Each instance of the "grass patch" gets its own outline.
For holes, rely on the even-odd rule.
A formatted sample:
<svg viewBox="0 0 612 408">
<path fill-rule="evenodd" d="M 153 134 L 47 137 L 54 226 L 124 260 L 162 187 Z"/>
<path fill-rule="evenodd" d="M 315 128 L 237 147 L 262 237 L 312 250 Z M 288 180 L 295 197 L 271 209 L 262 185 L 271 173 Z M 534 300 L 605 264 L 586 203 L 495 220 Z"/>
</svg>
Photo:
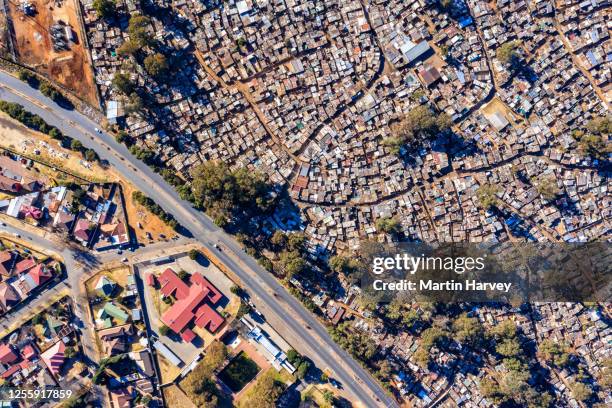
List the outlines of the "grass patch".
<svg viewBox="0 0 612 408">
<path fill-rule="evenodd" d="M 238 392 L 255 377 L 256 377 L 260 370 L 259 366 L 243 352 L 240 352 L 221 372 L 219 375 L 220 379 L 227 385 L 228 385 L 233 392 Z"/>
</svg>

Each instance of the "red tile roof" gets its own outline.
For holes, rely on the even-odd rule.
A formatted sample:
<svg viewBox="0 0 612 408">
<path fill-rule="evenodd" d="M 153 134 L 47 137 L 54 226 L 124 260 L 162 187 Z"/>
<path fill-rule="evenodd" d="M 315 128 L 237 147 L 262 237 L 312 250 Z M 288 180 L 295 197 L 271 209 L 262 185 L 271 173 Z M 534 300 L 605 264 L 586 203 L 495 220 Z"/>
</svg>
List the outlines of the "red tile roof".
<svg viewBox="0 0 612 408">
<path fill-rule="evenodd" d="M 41 354 L 41 358 L 53 375 L 58 375 L 61 367 L 65 360 L 64 352 L 66 347 L 62 341 L 58 341 L 57 343 L 42 353 Z"/>
<path fill-rule="evenodd" d="M 168 268 L 159 276 L 158 280 L 160 283 L 161 291 L 164 296 L 169 296 L 173 294 L 175 298 L 179 300 L 184 298 L 189 295 L 189 286 L 178 277 L 172 269 Z"/>
<path fill-rule="evenodd" d="M 171 269 L 166 269 L 159 279 L 162 288 L 162 292 L 166 295 L 175 292 L 178 300 L 172 307 L 165 312 L 161 319 L 163 323 L 176 333 L 181 335 L 185 341 L 192 341 L 191 335 L 187 332 L 189 323 L 195 319 L 195 324 L 200 327 L 206 327 L 209 331 L 213 333 L 220 327 L 224 320 L 217 312 L 204 302 L 207 300 L 214 305 L 223 297 L 222 293 L 204 277 L 198 273 L 193 274 L 190 279 L 191 286 L 186 286 Z"/>
<path fill-rule="evenodd" d="M 17 263 L 15 267 L 15 271 L 19 274 L 25 272 L 36 265 L 36 260 L 31 257 L 23 260 Z"/>
<path fill-rule="evenodd" d="M 28 274 L 38 286 L 45 282 L 49 280 L 52 276 L 51 270 L 42 264 L 38 264 L 38 265 L 30 270 Z"/>
<path fill-rule="evenodd" d="M 203 328 L 207 328 L 211 333 L 215 333 L 223 323 L 226 320 L 221 316 L 213 309 L 207 304 L 203 304 L 203 305 L 199 307 L 195 314 L 196 314 L 196 319 L 195 323 L 198 327 Z"/>
<path fill-rule="evenodd" d="M 18 356 L 9 345 L 5 344 L 1 344 L 0 347 L 0 362 L 5 364 L 9 364 L 17 360 Z"/>
<path fill-rule="evenodd" d="M 195 333 L 190 329 L 186 329 L 181 333 L 181 337 L 185 342 L 189 342 L 193 341 L 196 337 Z"/>
</svg>

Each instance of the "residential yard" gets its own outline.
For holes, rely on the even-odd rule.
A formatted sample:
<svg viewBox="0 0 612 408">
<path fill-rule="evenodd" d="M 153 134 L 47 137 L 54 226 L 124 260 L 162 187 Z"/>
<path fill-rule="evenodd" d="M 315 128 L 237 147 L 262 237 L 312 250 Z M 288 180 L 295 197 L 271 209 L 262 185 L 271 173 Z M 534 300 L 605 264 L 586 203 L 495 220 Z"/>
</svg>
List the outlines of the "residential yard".
<svg viewBox="0 0 612 408">
<path fill-rule="evenodd" d="M 118 268 L 107 270 L 101 271 L 90 278 L 85 283 L 89 298 L 94 294 L 95 290 L 95 286 L 100 276 L 102 275 L 106 276 L 123 288 L 127 285 L 127 277 L 130 272 L 130 268 L 127 266 L 123 266 Z"/>
<path fill-rule="evenodd" d="M 243 352 L 240 352 L 219 374 L 219 378 L 235 393 L 241 390 L 251 381 L 255 378 L 261 369 L 258 365 Z"/>
<path fill-rule="evenodd" d="M 19 1 L 7 1 L 9 15 L 14 29 L 15 46 L 18 60 L 23 63 L 50 77 L 73 91 L 92 105 L 97 106 L 97 94 L 93 77 L 93 72 L 90 66 L 77 15 L 78 0 L 65 0 L 61 1 L 49 0 L 30 0 L 36 12 L 29 16 L 24 14 L 19 8 Z M 59 20 L 70 26 L 75 40 L 67 50 L 54 50 L 53 45 L 49 31 L 51 26 Z"/>
<path fill-rule="evenodd" d="M 294 377 L 284 370 L 277 372 L 274 368 L 270 367 L 269 369 L 259 375 L 255 382 L 248 386 L 234 403 L 239 408 L 251 408 L 254 404 L 252 401 L 256 399 L 260 400 L 263 395 L 267 395 L 271 392 L 280 395 L 289 385 L 295 381 Z M 271 387 L 269 387 L 270 384 L 275 384 Z"/>
<path fill-rule="evenodd" d="M 175 366 L 171 364 L 171 363 L 158 353 L 157 355 L 158 363 L 160 370 L 161 379 L 160 380 L 162 384 L 174 381 L 181 372 L 181 368 Z"/>
<path fill-rule="evenodd" d="M 173 386 L 163 388 L 163 392 L 166 402 L 167 406 L 172 407 L 193 408 L 197 408 L 191 401 L 176 385 L 171 385 Z"/>
</svg>

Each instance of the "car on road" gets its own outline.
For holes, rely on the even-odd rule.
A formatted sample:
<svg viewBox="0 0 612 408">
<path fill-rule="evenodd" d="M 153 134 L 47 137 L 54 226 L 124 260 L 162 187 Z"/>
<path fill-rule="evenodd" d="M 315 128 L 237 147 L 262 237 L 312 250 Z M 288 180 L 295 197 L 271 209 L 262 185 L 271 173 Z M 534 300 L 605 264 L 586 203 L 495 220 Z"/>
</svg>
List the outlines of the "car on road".
<svg viewBox="0 0 612 408">
<path fill-rule="evenodd" d="M 7 225 L 5 222 L 1 222 L 0 225 L 4 226 L 8 226 Z"/>
<path fill-rule="evenodd" d="M 215 246 L 213 247 L 220 251 L 221 249 L 219 245 L 217 244 L 212 245 Z"/>
<path fill-rule="evenodd" d="M 21 235 L 17 233 L 13 233 L 14 236 L 18 238 L 21 238 Z"/>
</svg>

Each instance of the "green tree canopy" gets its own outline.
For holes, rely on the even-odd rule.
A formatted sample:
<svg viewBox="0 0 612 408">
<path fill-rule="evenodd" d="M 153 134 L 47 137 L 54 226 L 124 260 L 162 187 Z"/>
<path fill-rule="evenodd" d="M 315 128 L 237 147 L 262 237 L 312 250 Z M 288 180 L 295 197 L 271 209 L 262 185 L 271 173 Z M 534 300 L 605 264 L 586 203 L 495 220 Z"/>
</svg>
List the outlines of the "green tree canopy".
<svg viewBox="0 0 612 408">
<path fill-rule="evenodd" d="M 496 185 L 490 184 L 482 184 L 476 192 L 476 197 L 481 207 L 487 210 L 498 205 L 499 202 L 496 195 L 500 190 Z"/>
<path fill-rule="evenodd" d="M 116 15 L 116 6 L 114 1 L 110 0 L 94 0 L 92 5 L 97 14 L 101 18 L 108 18 L 112 17 Z"/>
<path fill-rule="evenodd" d="M 166 58 L 163 54 L 159 53 L 155 53 L 146 57 L 144 60 L 144 65 L 146 72 L 155 77 L 160 77 L 168 72 L 168 63 Z"/>
<path fill-rule="evenodd" d="M 510 41 L 512 42 L 507 42 L 503 44 L 498 48 L 497 53 L 497 57 L 503 64 L 508 65 L 516 65 L 520 59 L 520 54 L 518 50 L 520 46 L 520 42 L 516 41 Z"/>
<path fill-rule="evenodd" d="M 477 318 L 468 317 L 467 313 L 464 313 L 456 319 L 452 324 L 453 333 L 458 341 L 473 345 L 479 344 L 484 338 L 484 330 L 480 322 Z"/>
<path fill-rule="evenodd" d="M 121 72 L 116 72 L 112 80 L 112 84 L 115 89 L 119 92 L 125 95 L 128 95 L 134 91 L 134 85 L 130 79 L 129 75 Z"/>
<path fill-rule="evenodd" d="M 398 146 L 407 143 L 415 142 L 432 137 L 440 133 L 447 131 L 452 125 L 452 120 L 447 114 L 443 113 L 436 114 L 427 105 L 420 105 L 406 114 L 399 123 L 392 127 L 394 134 L 391 139 L 387 139 L 384 143 L 393 150 L 399 150 Z"/>
<path fill-rule="evenodd" d="M 396 234 L 402 231 L 401 224 L 396 218 L 379 218 L 376 222 L 376 228 L 380 231 L 389 234 Z"/>
</svg>

